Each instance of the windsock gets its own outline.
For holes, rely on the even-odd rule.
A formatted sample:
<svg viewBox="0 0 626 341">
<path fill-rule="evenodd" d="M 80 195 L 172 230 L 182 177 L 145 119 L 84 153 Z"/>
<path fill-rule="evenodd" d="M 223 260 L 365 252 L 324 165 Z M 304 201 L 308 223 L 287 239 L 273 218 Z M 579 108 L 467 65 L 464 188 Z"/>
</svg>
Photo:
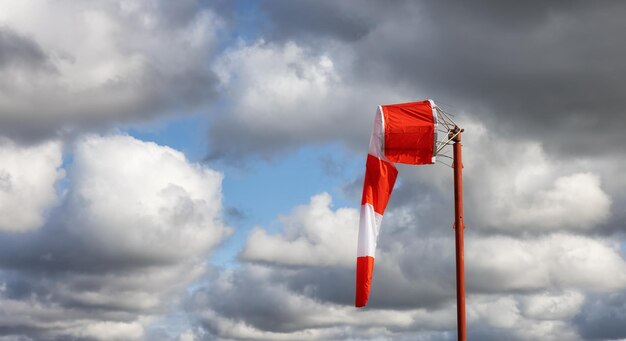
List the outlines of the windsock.
<svg viewBox="0 0 626 341">
<path fill-rule="evenodd" d="M 362 307 L 366 305 L 369 297 L 374 265 L 374 258 L 377 240 L 383 215 L 393 189 L 397 176 L 397 170 L 393 163 L 400 163 L 417 165 L 422 164 L 431 164 L 435 162 L 435 150 L 437 127 L 437 112 L 435 103 L 431 100 L 416 102 L 379 106 L 375 118 L 367 157 L 361 207 L 357 251 L 355 307 Z"/>
</svg>

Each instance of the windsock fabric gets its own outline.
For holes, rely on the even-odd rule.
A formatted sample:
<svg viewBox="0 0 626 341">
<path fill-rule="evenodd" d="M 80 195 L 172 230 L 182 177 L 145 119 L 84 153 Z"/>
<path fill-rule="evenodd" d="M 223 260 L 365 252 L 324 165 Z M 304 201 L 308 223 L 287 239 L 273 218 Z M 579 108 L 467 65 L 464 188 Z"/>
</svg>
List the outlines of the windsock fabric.
<svg viewBox="0 0 626 341">
<path fill-rule="evenodd" d="M 382 217 L 392 192 L 397 176 L 397 170 L 393 163 L 417 164 L 431 164 L 435 162 L 435 151 L 437 119 L 436 106 L 432 100 L 425 101 L 379 106 L 376 114 L 367 157 L 360 216 L 356 270 L 356 286 L 355 307 L 361 307 L 366 306 L 369 296 L 374 265 L 374 256 Z"/>
</svg>

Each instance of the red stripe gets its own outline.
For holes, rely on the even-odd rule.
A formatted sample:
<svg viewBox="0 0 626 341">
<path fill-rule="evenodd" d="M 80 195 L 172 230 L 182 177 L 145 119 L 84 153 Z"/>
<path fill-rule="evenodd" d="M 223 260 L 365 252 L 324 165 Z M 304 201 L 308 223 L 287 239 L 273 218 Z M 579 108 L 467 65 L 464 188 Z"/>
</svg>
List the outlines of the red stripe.
<svg viewBox="0 0 626 341">
<path fill-rule="evenodd" d="M 431 106 L 430 101 L 426 101 L 389 105 L 382 106 L 384 115 L 385 147 L 385 155 L 388 160 L 392 162 L 410 164 L 431 164 L 434 150 L 434 119 Z"/>
<path fill-rule="evenodd" d="M 373 206 L 375 212 L 382 215 L 386 207 L 392 192 L 397 176 L 397 169 L 390 163 L 368 154 L 366 164 L 366 170 L 363 189 L 362 202 L 361 204 L 369 203 Z"/>
<path fill-rule="evenodd" d="M 370 256 L 366 256 L 362 257 L 357 257 L 356 284 L 355 307 L 364 307 L 367 303 L 369 296 L 374 265 L 374 258 Z"/>
</svg>

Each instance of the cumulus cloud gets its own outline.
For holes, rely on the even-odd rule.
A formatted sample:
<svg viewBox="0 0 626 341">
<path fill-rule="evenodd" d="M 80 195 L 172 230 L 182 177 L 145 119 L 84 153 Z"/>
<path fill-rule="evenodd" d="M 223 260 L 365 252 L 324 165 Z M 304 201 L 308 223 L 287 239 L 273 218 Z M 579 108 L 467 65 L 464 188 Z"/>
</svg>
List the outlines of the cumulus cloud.
<svg viewBox="0 0 626 341">
<path fill-rule="evenodd" d="M 543 145 L 533 140 L 512 141 L 508 140 L 496 132 L 488 131 L 484 125 L 467 122 L 468 132 L 465 136 L 465 160 L 468 183 L 468 198 L 470 215 L 478 225 L 497 230 L 515 231 L 552 230 L 564 229 L 583 231 L 589 231 L 607 221 L 610 215 L 611 199 L 603 188 L 599 175 L 587 167 L 587 172 L 574 162 L 565 162 L 548 157 Z"/>
<path fill-rule="evenodd" d="M 556 341 L 561 340 L 580 340 L 581 338 L 573 329 L 569 323 L 569 319 L 558 319 L 553 320 L 537 319 L 527 315 L 520 309 L 520 298 L 511 295 L 499 297 L 487 296 L 476 297 L 469 304 L 468 311 L 469 323 L 475 325 L 469 329 L 468 337 L 483 340 L 528 340 L 543 339 Z"/>
<path fill-rule="evenodd" d="M 215 337 L 228 339 L 285 340 L 291 339 L 306 340 L 341 340 L 349 337 L 363 339 L 389 338 L 404 330 L 412 328 L 421 328 L 448 329 L 454 322 L 454 308 L 449 306 L 436 310 L 415 309 L 410 311 L 376 310 L 363 311 L 358 313 L 350 306 L 321 302 L 304 293 L 299 293 L 291 290 L 272 277 L 280 274 L 274 269 L 256 266 L 247 266 L 240 271 L 224 271 L 214 282 L 210 289 L 198 291 L 189 303 L 189 309 L 193 310 L 202 325 Z"/>
<path fill-rule="evenodd" d="M 619 165 L 603 163 L 599 166 L 595 158 L 564 160 L 552 157 L 548 154 L 543 144 L 531 139 L 511 139 L 487 128 L 484 124 L 465 118 L 459 123 L 467 129 L 463 137 L 464 181 L 464 194 L 466 209 L 466 224 L 480 233 L 537 234 L 546 232 L 569 231 L 585 234 L 597 234 L 612 220 L 614 201 L 618 194 L 614 177 Z M 404 216 L 421 231 L 428 230 L 432 233 L 442 225 L 451 223 L 441 221 L 442 213 L 451 216 L 452 186 L 452 170 L 444 165 L 418 167 L 400 167 L 400 179 L 389 204 L 409 211 L 418 210 L 419 219 L 411 219 L 412 215 Z M 349 190 L 359 194 L 361 183 L 357 181 Z"/>
<path fill-rule="evenodd" d="M 556 288 L 577 288 L 589 291 L 602 291 L 609 292 L 626 286 L 626 263 L 621 255 L 617 244 L 593 238 L 561 234 L 552 234 L 547 236 L 522 240 L 506 237 L 486 237 L 474 240 L 468 238 L 466 252 L 468 272 L 473 274 L 468 284 L 481 291 L 492 292 L 500 290 L 526 290 Z"/>
<path fill-rule="evenodd" d="M 352 266 L 354 262 L 355 247 L 350 247 L 357 238 L 357 232 L 353 227 L 358 225 L 358 212 L 350 208 L 343 208 L 333 211 L 330 206 L 332 198 L 328 193 L 322 193 L 311 198 L 310 204 L 296 207 L 291 215 L 279 218 L 284 228 L 283 234 L 277 235 L 269 235 L 264 229 L 257 227 L 251 232 L 241 256 L 243 260 L 258 262 L 266 262 L 290 265 L 316 265 L 320 266 L 341 264 L 345 266 Z"/>
<path fill-rule="evenodd" d="M 424 230 L 422 235 L 392 235 L 408 221 L 401 216 L 417 214 L 401 208 L 390 210 L 385 217 L 378 251 L 371 299 L 367 313 L 352 308 L 357 210 L 353 208 L 332 209 L 329 194 L 313 196 L 307 205 L 298 206 L 288 215 L 280 218 L 284 230 L 271 235 L 259 226 L 251 232 L 240 258 L 249 264 L 235 270 L 224 270 L 210 281 L 210 285 L 197 291 L 188 307 L 209 335 L 227 339 L 259 339 L 278 340 L 291 338 L 306 340 L 341 339 L 349 336 L 361 339 L 393 339 L 411 336 L 417 339 L 444 340 L 454 327 L 454 246 L 451 230 L 447 237 Z M 621 255 L 619 243 L 600 238 L 548 230 L 532 238 L 509 236 L 476 234 L 468 230 L 466 245 L 467 286 L 469 295 L 468 314 L 471 336 L 483 339 L 529 340 L 538 338 L 575 340 L 584 338 L 575 329 L 574 319 L 582 312 L 587 296 L 602 295 L 626 288 L 626 262 Z M 381 325 L 368 319 L 367 314 L 386 317 Z M 352 229 L 344 227 L 352 223 Z"/>
<path fill-rule="evenodd" d="M 24 231 L 40 227 L 44 222 L 47 210 L 57 201 L 54 184 L 64 176 L 64 172 L 60 168 L 62 160 L 61 142 L 47 142 L 39 145 L 23 148 L 16 145 L 13 141 L 0 137 L 0 231 Z"/>
<path fill-rule="evenodd" d="M 79 128 L 90 125 L 150 117 L 170 111 L 187 110 L 206 102 L 213 97 L 215 78 L 205 64 L 213 49 L 221 21 L 212 11 L 191 0 L 173 3 L 152 1 L 107 1 L 99 3 L 63 1 L 22 1 L 18 3 L 3 0 L 0 4 L 0 82 L 0 132 L 20 140 L 38 140 L 64 130 Z"/>
<path fill-rule="evenodd" d="M 127 136 L 116 135 L 103 137 L 93 135 L 78 139 L 72 149 L 73 160 L 68 171 L 66 192 L 39 229 L 19 234 L 0 233 L 0 307 L 0 329 L 4 335 L 21 335 L 41 340 L 76 339 L 118 340 L 144 339 L 146 327 L 173 305 L 189 283 L 205 272 L 205 257 L 230 231 L 221 221 L 221 174 L 201 165 L 191 163 L 178 151 Z M 30 170 L 54 178 L 58 172 L 53 165 Z M 15 147 L 28 161 L 33 148 Z M 58 150 L 58 146 L 53 145 L 42 149 L 47 152 Z"/>
<path fill-rule="evenodd" d="M 566 291 L 560 294 L 543 293 L 536 295 L 532 295 L 524 298 L 522 303 L 523 314 L 537 319 L 550 320 L 557 320 L 574 317 L 579 312 L 581 307 L 585 300 L 585 296 L 577 291 Z"/>
<path fill-rule="evenodd" d="M 249 46 L 242 45 L 236 49 L 227 52 L 214 64 L 214 69 L 220 80 L 220 86 L 232 105 L 227 115 L 213 127 L 209 136 L 214 144 L 211 157 L 224 157 L 233 152 L 245 152 L 247 148 L 264 147 L 268 149 L 290 147 L 284 139 L 304 138 L 309 140 L 313 137 L 326 134 L 320 129 L 311 129 L 326 123 L 330 117 L 336 116 L 322 105 L 336 86 L 338 78 L 333 61 L 326 56 L 312 55 L 294 43 L 288 43 L 284 47 L 269 45 L 260 41 Z"/>
<path fill-rule="evenodd" d="M 214 158 L 233 159 L 243 155 L 260 155 L 269 156 L 292 149 L 307 143 L 325 143 L 335 140 L 354 145 L 354 141 L 367 141 L 376 105 L 371 95 L 375 93 L 381 98 L 398 99 L 407 91 L 400 86 L 382 86 L 376 82 L 357 85 L 348 71 L 354 56 L 333 46 L 327 50 L 316 51 L 295 42 L 271 43 L 260 40 L 249 44 L 242 43 L 220 56 L 213 65 L 213 69 L 220 79 L 220 87 L 225 103 L 222 114 L 215 117 L 209 136 L 211 150 L 209 157 Z"/>
<path fill-rule="evenodd" d="M 128 136 L 113 136 L 108 138 L 90 137 L 81 139 L 74 150 L 74 164 L 71 172 L 72 190 L 68 196 L 66 209 L 70 214 L 67 223 L 69 232 L 89 243 L 94 243 L 95 248 L 103 247 L 102 252 L 112 255 L 143 253 L 149 257 L 162 256 L 167 259 L 178 258 L 183 259 L 190 255 L 200 254 L 220 241 L 226 231 L 220 226 L 221 198 L 221 174 L 207 168 L 189 163 L 183 154 L 170 148 L 140 141 Z"/>
</svg>

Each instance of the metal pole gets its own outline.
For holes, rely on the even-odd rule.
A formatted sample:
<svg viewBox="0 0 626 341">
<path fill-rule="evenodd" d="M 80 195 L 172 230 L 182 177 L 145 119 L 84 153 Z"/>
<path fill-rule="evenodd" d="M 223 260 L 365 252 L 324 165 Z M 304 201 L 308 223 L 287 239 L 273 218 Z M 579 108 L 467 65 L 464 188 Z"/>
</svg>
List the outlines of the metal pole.
<svg viewBox="0 0 626 341">
<path fill-rule="evenodd" d="M 455 233 L 456 255 L 456 283 L 457 305 L 457 315 L 458 341 L 466 341 L 466 325 L 465 302 L 465 288 L 464 265 L 464 232 L 463 209 L 462 172 L 463 165 L 462 160 L 462 154 L 461 133 L 463 130 L 456 126 L 451 133 L 454 141 L 453 149 L 454 189 L 455 211 L 455 221 L 454 225 Z"/>
</svg>

